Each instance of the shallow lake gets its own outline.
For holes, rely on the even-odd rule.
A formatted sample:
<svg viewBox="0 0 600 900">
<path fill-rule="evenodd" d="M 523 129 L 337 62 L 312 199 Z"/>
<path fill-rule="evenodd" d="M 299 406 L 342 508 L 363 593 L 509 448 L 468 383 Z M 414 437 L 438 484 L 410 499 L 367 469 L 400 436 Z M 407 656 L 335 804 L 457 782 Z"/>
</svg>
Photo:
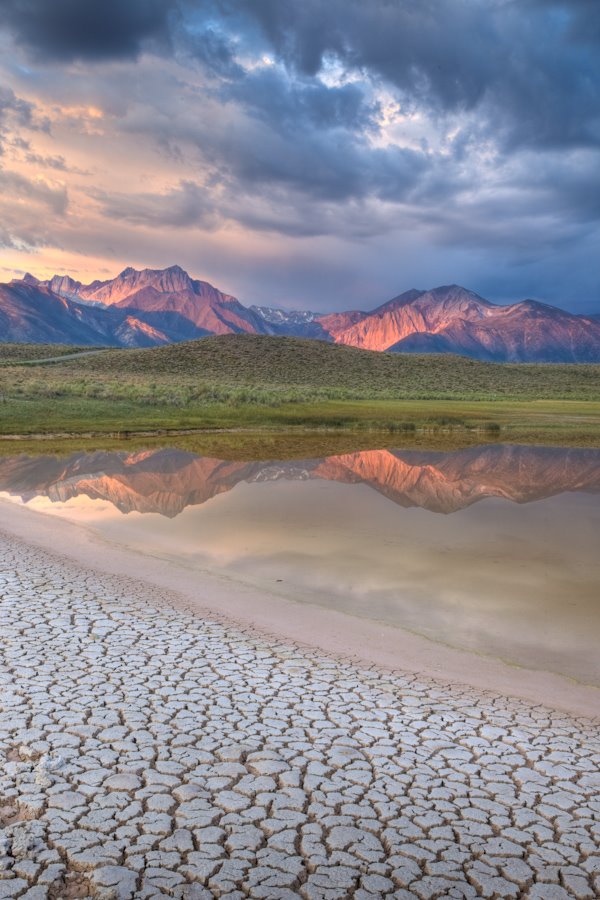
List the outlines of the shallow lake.
<svg viewBox="0 0 600 900">
<path fill-rule="evenodd" d="M 272 460 L 244 462 L 215 459 L 176 449 L 72 454 L 68 458 L 16 456 L 0 458 L 0 496 L 90 526 L 109 541 L 251 583 L 307 604 L 315 604 L 411 630 L 434 640 L 524 666 L 557 672 L 586 683 L 600 684 L 600 450 L 488 445 L 449 452 L 377 449 L 321 458 L 280 462 Z"/>
</svg>

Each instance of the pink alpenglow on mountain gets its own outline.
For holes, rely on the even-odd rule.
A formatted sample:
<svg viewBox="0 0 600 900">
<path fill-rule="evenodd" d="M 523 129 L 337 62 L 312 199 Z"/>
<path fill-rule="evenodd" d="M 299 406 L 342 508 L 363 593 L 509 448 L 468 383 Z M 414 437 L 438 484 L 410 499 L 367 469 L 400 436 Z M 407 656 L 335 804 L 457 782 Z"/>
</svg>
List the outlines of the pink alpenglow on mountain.
<svg viewBox="0 0 600 900">
<path fill-rule="evenodd" d="M 75 344 L 145 347 L 215 335 L 238 333 L 288 335 L 318 339 L 369 350 L 410 353 L 455 353 L 483 360 L 526 362 L 600 362 L 600 317 L 575 315 L 559 308 L 528 299 L 505 307 L 491 302 L 456 284 L 427 290 L 409 290 L 369 312 L 358 310 L 325 314 L 260 306 L 245 307 L 239 300 L 204 281 L 191 278 L 180 266 L 173 266 L 163 270 L 126 268 L 116 278 L 85 285 L 63 274 L 42 282 L 30 275 L 0 286 L 0 341 L 58 342 Z"/>
</svg>

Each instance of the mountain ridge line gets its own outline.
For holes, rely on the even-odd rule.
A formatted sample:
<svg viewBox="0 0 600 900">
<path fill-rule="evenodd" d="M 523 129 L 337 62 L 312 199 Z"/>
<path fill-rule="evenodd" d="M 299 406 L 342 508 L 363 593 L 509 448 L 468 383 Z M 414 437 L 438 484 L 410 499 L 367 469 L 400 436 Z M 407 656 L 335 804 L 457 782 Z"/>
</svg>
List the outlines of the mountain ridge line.
<svg viewBox="0 0 600 900">
<path fill-rule="evenodd" d="M 324 313 L 256 305 L 246 307 L 231 294 L 226 294 L 208 282 L 193 278 L 176 264 L 164 269 L 135 269 L 129 266 L 114 278 L 85 284 L 63 274 L 42 281 L 29 274 L 0 285 L 0 342 L 61 343 L 83 346 L 152 347 L 216 335 L 245 333 L 309 338 L 363 349 L 399 353 L 452 353 L 486 361 L 509 362 L 600 362 L 600 318 L 593 315 L 577 315 L 555 306 L 528 299 L 504 306 L 496 304 L 459 285 L 449 284 L 426 290 L 411 289 L 372 309 Z"/>
</svg>

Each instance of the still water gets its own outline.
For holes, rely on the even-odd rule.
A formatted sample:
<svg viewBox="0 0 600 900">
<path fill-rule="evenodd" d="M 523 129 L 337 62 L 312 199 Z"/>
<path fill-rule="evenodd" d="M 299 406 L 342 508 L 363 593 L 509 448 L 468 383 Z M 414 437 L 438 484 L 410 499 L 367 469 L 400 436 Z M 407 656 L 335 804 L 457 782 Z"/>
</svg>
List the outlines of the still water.
<svg viewBox="0 0 600 900">
<path fill-rule="evenodd" d="M 205 570 L 216 571 L 303 602 L 328 607 L 414 631 L 429 638 L 523 666 L 557 672 L 586 683 L 600 684 L 600 450 L 491 445 L 455 451 L 372 450 L 308 460 L 239 462 L 211 458 L 176 449 L 84 453 L 66 457 L 0 457 L 0 495 L 43 512 L 67 518 L 97 530 L 105 539 Z"/>
</svg>

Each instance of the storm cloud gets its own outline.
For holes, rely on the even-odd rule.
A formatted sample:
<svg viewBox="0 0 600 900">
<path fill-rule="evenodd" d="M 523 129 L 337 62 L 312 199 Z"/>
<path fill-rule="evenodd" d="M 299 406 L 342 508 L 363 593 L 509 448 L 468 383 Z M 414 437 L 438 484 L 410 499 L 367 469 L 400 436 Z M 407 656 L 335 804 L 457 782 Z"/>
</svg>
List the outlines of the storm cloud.
<svg viewBox="0 0 600 900">
<path fill-rule="evenodd" d="M 506 141 L 536 143 L 600 143 L 600 124 L 597 91 L 600 75 L 600 5 L 593 0 L 409 0 L 369 0 L 330 0 L 325 5 L 319 0 L 223 0 L 218 5 L 232 23 L 252 22 L 274 53 L 294 71 L 315 77 L 334 60 L 347 71 L 366 73 L 396 88 L 402 105 L 408 110 L 426 107 L 440 115 L 479 110 L 485 127 Z"/>
<path fill-rule="evenodd" d="M 428 287 L 434 280 L 462 282 L 501 301 L 529 294 L 584 310 L 600 308 L 597 257 L 600 241 L 600 4 L 593 0 L 277 0 L 30 0 L 0 0 L 1 79 L 0 143 L 6 231 L 10 224 L 13 246 L 35 228 L 28 202 L 46 210 L 42 242 L 51 244 L 53 230 L 62 253 L 95 258 L 105 267 L 127 263 L 157 265 L 178 261 L 247 300 L 335 308 L 381 300 L 415 283 Z M 116 227 L 129 229 L 118 244 L 112 240 Z"/>
<path fill-rule="evenodd" d="M 5 27 L 12 31 L 18 42 L 34 54 L 57 61 L 69 61 L 77 59 L 102 60 L 136 57 L 145 44 L 155 41 L 162 45 L 168 39 L 169 21 L 174 5 L 162 0 L 70 0 L 0 0 L 0 17 Z"/>
</svg>

